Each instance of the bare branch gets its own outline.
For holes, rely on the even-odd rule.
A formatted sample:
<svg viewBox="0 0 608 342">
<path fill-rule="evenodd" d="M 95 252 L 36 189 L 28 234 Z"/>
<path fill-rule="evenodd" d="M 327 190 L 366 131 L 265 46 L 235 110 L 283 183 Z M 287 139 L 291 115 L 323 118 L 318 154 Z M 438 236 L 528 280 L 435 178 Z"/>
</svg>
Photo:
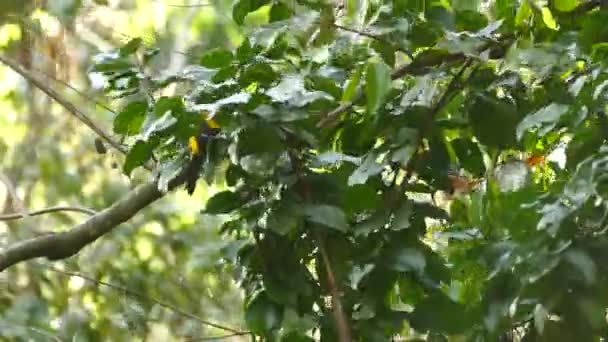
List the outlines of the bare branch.
<svg viewBox="0 0 608 342">
<path fill-rule="evenodd" d="M 0 62 L 6 65 L 14 71 L 19 74 L 34 85 L 39 89 L 66 109 L 71 114 L 92 130 L 102 139 L 117 150 L 125 154 L 127 153 L 127 149 L 117 142 L 107 133 L 96 124 L 85 114 L 81 111 L 73 104 L 67 100 L 56 91 L 48 86 L 46 83 L 31 72 L 20 66 L 19 63 L 0 54 Z"/>
<path fill-rule="evenodd" d="M 193 314 L 186 312 L 171 304 L 161 300 L 127 288 L 126 287 L 99 280 L 81 273 L 62 270 L 49 265 L 41 265 L 45 268 L 54 272 L 83 279 L 97 285 L 105 286 L 122 292 L 132 297 L 137 297 L 137 298 L 155 303 L 182 316 L 193 320 L 205 325 L 233 333 L 228 336 L 236 336 L 249 334 L 250 332 L 242 331 L 220 324 L 205 320 Z M 218 339 L 218 336 L 213 338 Z M 222 336 L 221 338 L 226 338 Z"/>
<path fill-rule="evenodd" d="M 91 216 L 96 214 L 96 211 L 88 208 L 83 207 L 69 206 L 57 206 L 53 207 L 50 207 L 34 211 L 28 213 L 27 216 L 34 216 L 41 215 L 49 213 L 65 211 L 80 212 Z M 9 214 L 0 215 L 0 221 L 6 221 L 19 219 L 24 218 L 24 214 L 20 213 L 13 213 Z"/>
<path fill-rule="evenodd" d="M 150 182 L 136 188 L 111 206 L 89 218 L 69 231 L 41 236 L 18 242 L 0 251 L 0 272 L 11 266 L 20 262 L 36 258 L 45 257 L 51 260 L 57 260 L 67 258 L 77 253 L 86 246 L 132 217 L 139 211 L 152 203 L 164 195 L 158 188 L 156 182 Z M 176 183 L 181 183 L 183 179 L 176 179 Z"/>
</svg>

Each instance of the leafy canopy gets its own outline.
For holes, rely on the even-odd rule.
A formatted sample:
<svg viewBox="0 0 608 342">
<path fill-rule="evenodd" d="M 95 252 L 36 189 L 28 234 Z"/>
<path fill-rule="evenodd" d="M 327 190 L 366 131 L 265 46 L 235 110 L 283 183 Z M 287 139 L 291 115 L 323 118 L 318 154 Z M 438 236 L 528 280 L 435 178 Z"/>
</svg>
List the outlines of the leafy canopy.
<svg viewBox="0 0 608 342">
<path fill-rule="evenodd" d="M 125 136 L 130 148 L 123 169 L 127 175 L 148 161 L 157 160 L 160 189 L 192 162 L 187 143 L 209 117 L 221 126 L 219 133 L 206 139 L 200 173 L 205 182 L 224 184 L 227 189 L 209 199 L 203 211 L 224 217 L 221 233 L 233 239 L 237 254 L 226 254 L 226 260 L 238 266 L 235 276 L 246 293 L 245 320 L 253 334 L 280 341 L 336 340 L 385 341 L 394 336 L 422 336 L 433 341 L 460 334 L 468 339 L 494 341 L 500 338 L 559 341 L 592 340 L 608 333 L 605 318 L 608 298 L 606 218 L 608 214 L 606 178 L 608 163 L 606 96 L 607 11 L 594 2 L 579 0 L 534 1 L 476 0 L 347 2 L 344 8 L 317 1 L 237 0 L 231 17 L 249 33 L 236 50 L 220 48 L 206 52 L 196 63 L 173 75 L 142 75 L 158 51 L 134 39 L 117 51 L 98 56 L 91 70 L 105 75 L 108 94 L 126 101 L 114 120 L 114 132 Z M 158 92 L 173 86 L 176 95 L 159 97 Z M 563 165 L 548 157 L 561 154 Z M 454 192 L 448 202 L 437 198 Z"/>
</svg>

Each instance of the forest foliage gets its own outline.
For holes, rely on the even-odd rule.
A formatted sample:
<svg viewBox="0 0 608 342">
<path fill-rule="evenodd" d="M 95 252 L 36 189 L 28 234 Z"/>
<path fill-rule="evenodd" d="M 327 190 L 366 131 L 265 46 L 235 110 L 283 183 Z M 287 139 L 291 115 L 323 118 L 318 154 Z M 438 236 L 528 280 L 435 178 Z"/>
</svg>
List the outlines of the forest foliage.
<svg viewBox="0 0 608 342">
<path fill-rule="evenodd" d="M 605 63 L 608 50 L 608 10 L 602 1 L 555 0 L 551 1 L 410 0 L 325 2 L 310 0 L 283 1 L 237 0 L 232 6 L 232 19 L 247 32 L 237 48 L 212 48 L 183 69 L 171 74 L 149 72 L 161 50 L 136 37 L 115 50 L 101 53 L 91 61 L 90 72 L 104 75 L 106 96 L 121 101 L 121 109 L 113 118 L 113 129 L 129 147 L 121 171 L 128 176 L 148 163 L 155 164 L 159 190 L 168 191 L 182 175 L 225 189 L 200 202 L 203 213 L 221 218 L 220 234 L 228 241 L 220 256 L 244 292 L 244 319 L 249 333 L 269 341 L 388 341 L 398 336 L 437 341 L 459 338 L 474 341 L 595 341 L 608 333 L 606 319 L 608 274 L 604 260 L 608 257 L 607 220 L 608 119 L 606 112 L 608 75 Z"/>
</svg>

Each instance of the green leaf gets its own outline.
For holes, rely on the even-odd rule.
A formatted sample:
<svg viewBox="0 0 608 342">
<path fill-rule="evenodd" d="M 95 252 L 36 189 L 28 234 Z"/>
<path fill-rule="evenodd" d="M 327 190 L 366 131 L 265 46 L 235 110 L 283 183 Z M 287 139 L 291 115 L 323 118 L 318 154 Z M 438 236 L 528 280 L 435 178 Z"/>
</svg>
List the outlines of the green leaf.
<svg viewBox="0 0 608 342">
<path fill-rule="evenodd" d="M 238 71 L 237 67 L 233 65 L 220 69 L 212 78 L 213 83 L 221 83 L 235 77 Z"/>
<path fill-rule="evenodd" d="M 353 100 L 355 96 L 360 82 L 361 76 L 363 72 L 363 68 L 360 64 L 352 74 L 351 77 L 347 83 L 344 90 L 341 101 L 344 102 L 349 102 Z"/>
<path fill-rule="evenodd" d="M 159 98 L 154 105 L 154 117 L 160 117 L 164 115 L 169 111 L 174 115 L 179 115 L 185 110 L 183 100 L 181 97 L 177 96 L 171 97 L 164 96 Z"/>
<path fill-rule="evenodd" d="M 578 272 L 582 275 L 582 279 L 589 285 L 593 284 L 597 278 L 597 268 L 595 262 L 591 259 L 589 255 L 583 251 L 575 249 L 572 249 L 565 253 L 564 258 L 571 264 L 575 267 Z"/>
<path fill-rule="evenodd" d="M 344 212 L 339 208 L 334 206 L 328 205 L 307 205 L 303 207 L 303 212 L 309 221 L 338 230 L 338 231 L 345 232 L 348 230 L 348 224 Z"/>
<path fill-rule="evenodd" d="M 483 144 L 489 147 L 505 147 L 515 143 L 515 132 L 519 118 L 515 105 L 504 100 L 487 95 L 479 95 L 469 110 L 469 122 L 477 139 Z"/>
<path fill-rule="evenodd" d="M 296 230 L 300 223 L 301 217 L 300 217 L 296 206 L 288 204 L 280 203 L 282 204 L 270 211 L 265 219 L 262 223 L 262 227 L 273 231 L 280 235 L 287 235 Z"/>
<path fill-rule="evenodd" d="M 330 152 L 325 152 L 317 156 L 313 161 L 314 167 L 333 166 L 337 166 L 343 162 L 348 162 L 357 165 L 361 164 L 361 158 L 357 157 L 350 156 L 345 154 L 333 151 L 328 151 Z"/>
<path fill-rule="evenodd" d="M 146 141 L 138 140 L 129 150 L 126 156 L 125 162 L 123 166 L 123 172 L 128 176 L 130 176 L 131 172 L 136 168 L 143 165 L 152 157 L 152 153 L 156 143 L 151 141 Z"/>
<path fill-rule="evenodd" d="M 285 20 L 290 18 L 292 14 L 291 11 L 287 5 L 281 2 L 278 2 L 273 4 L 270 10 L 269 21 L 269 22 L 273 22 Z"/>
<path fill-rule="evenodd" d="M 356 236 L 366 236 L 371 233 L 379 229 L 383 228 L 388 221 L 389 217 L 386 213 L 379 211 L 373 215 L 365 220 L 356 224 L 353 229 Z"/>
<path fill-rule="evenodd" d="M 143 39 L 139 38 L 133 38 L 122 47 L 119 50 L 119 54 L 124 57 L 129 56 L 135 53 L 141 47 L 143 43 Z"/>
<path fill-rule="evenodd" d="M 93 64 L 92 71 L 96 72 L 105 73 L 121 72 L 129 70 L 136 67 L 126 56 L 121 58 L 109 59 Z"/>
<path fill-rule="evenodd" d="M 593 122 L 588 125 L 585 125 L 579 128 L 574 131 L 576 138 L 569 142 L 566 151 L 566 165 L 570 170 L 574 170 L 578 165 L 581 162 L 588 157 L 596 153 L 603 143 L 605 134 L 599 124 Z"/>
<path fill-rule="evenodd" d="M 568 12 L 574 10 L 579 4 L 579 0 L 554 0 L 553 2 L 553 6 L 559 11 L 564 12 Z"/>
<path fill-rule="evenodd" d="M 391 229 L 397 231 L 409 228 L 410 226 L 410 218 L 413 213 L 413 207 L 411 201 L 406 201 L 394 212 L 393 219 L 391 223 Z"/>
<path fill-rule="evenodd" d="M 132 135 L 138 134 L 146 116 L 148 106 L 147 102 L 132 102 L 128 104 L 118 113 L 113 122 L 113 129 L 116 134 Z"/>
<path fill-rule="evenodd" d="M 265 63 L 257 63 L 250 66 L 246 67 L 239 80 L 242 86 L 247 86 L 254 82 L 259 84 L 263 86 L 268 86 L 277 80 L 280 76 L 269 64 Z"/>
<path fill-rule="evenodd" d="M 525 117 L 518 125 L 516 131 L 517 139 L 521 140 L 525 132 L 533 129 L 537 129 L 537 135 L 543 136 L 553 129 L 561 118 L 568 110 L 570 106 L 562 104 L 552 103 L 549 105 L 542 108 L 533 114 Z"/>
<path fill-rule="evenodd" d="M 461 11 L 467 10 L 472 11 L 476 11 L 478 10 L 480 6 L 481 0 L 453 0 L 452 3 L 452 7 L 454 10 Z"/>
<path fill-rule="evenodd" d="M 453 140 L 450 142 L 457 156 L 461 166 L 466 170 L 475 176 L 479 177 L 485 174 L 485 166 L 482 153 L 481 152 L 478 145 L 470 139 L 460 138 Z"/>
<path fill-rule="evenodd" d="M 251 12 L 255 11 L 261 7 L 269 3 L 269 0 L 239 0 L 233 5 L 232 16 L 234 21 L 239 25 L 243 25 L 246 16 Z"/>
<path fill-rule="evenodd" d="M 557 24 L 549 8 L 547 7 L 543 7 L 541 11 L 543 21 L 547 27 L 553 30 L 557 30 Z"/>
<path fill-rule="evenodd" d="M 319 99 L 326 99 L 331 100 L 331 97 L 325 93 L 320 91 L 310 91 L 305 88 L 304 80 L 302 75 L 288 74 L 283 76 L 281 82 L 276 86 L 268 90 L 266 94 L 271 97 L 273 101 L 281 103 L 286 103 L 291 106 L 298 108 L 299 107 L 303 107 Z"/>
<path fill-rule="evenodd" d="M 467 31 L 472 31 L 472 32 L 480 30 L 488 25 L 488 18 L 484 15 L 476 11 L 458 11 L 455 16 L 456 22 L 456 28 L 458 32 Z"/>
<path fill-rule="evenodd" d="M 528 2 L 529 1 L 522 1 L 515 18 L 515 22 L 516 26 L 524 26 L 526 21 L 532 16 L 532 10 Z"/>
<path fill-rule="evenodd" d="M 426 266 L 426 261 L 423 253 L 414 248 L 400 246 L 402 245 L 395 244 L 388 251 L 388 255 L 384 259 L 385 266 L 393 270 L 401 272 L 407 272 L 412 271 L 421 274 L 423 273 Z"/>
<path fill-rule="evenodd" d="M 238 135 L 237 152 L 239 156 L 244 156 L 259 153 L 277 153 L 282 151 L 284 147 L 280 136 L 278 130 L 268 124 L 259 124 L 253 127 L 247 128 Z"/>
<path fill-rule="evenodd" d="M 184 165 L 183 161 L 179 160 L 180 159 L 176 159 L 162 164 L 161 163 L 160 172 L 158 183 L 158 188 L 160 192 L 166 193 L 169 189 L 169 183 L 173 180 L 178 176 L 179 176 L 183 169 Z"/>
<path fill-rule="evenodd" d="M 283 319 L 283 309 L 278 305 L 268 299 L 267 295 L 263 292 L 261 292 L 247 304 L 245 311 L 245 320 L 249 329 L 255 334 L 264 336 L 268 334 L 271 330 L 279 327 Z"/>
<path fill-rule="evenodd" d="M 224 68 L 230 66 L 233 60 L 233 53 L 225 49 L 217 48 L 204 54 L 201 58 L 200 64 L 205 67 L 212 69 L 219 69 Z"/>
<path fill-rule="evenodd" d="M 384 166 L 376 162 L 377 155 L 374 153 L 369 153 L 365 158 L 361 164 L 351 175 L 348 179 L 348 185 L 351 186 L 357 184 L 363 184 L 367 182 L 368 178 L 376 175 L 382 172 Z"/>
<path fill-rule="evenodd" d="M 231 191 L 224 191 L 216 194 L 208 200 L 205 209 L 205 213 L 212 214 L 227 214 L 237 209 L 242 205 L 240 196 L 236 193 Z"/>
<path fill-rule="evenodd" d="M 433 331 L 455 335 L 463 332 L 475 322 L 470 312 L 462 305 L 453 301 L 445 294 L 440 291 L 434 291 L 432 294 L 424 298 L 420 303 L 416 304 L 415 309 L 412 313 L 409 320 L 412 327 L 418 331 Z"/>
<path fill-rule="evenodd" d="M 146 127 L 145 131 L 142 136 L 144 140 L 150 139 L 153 135 L 165 132 L 167 130 L 175 125 L 178 121 L 172 114 L 169 110 L 163 116 L 155 120 L 150 124 Z"/>
<path fill-rule="evenodd" d="M 236 53 L 236 57 L 240 63 L 244 63 L 250 60 L 254 55 L 254 51 L 251 45 L 249 38 L 245 38 L 239 47 L 237 48 Z"/>
<path fill-rule="evenodd" d="M 439 89 L 437 86 L 437 81 L 433 79 L 429 74 L 424 76 L 418 77 L 415 79 L 415 83 L 413 87 L 408 90 L 402 97 L 400 105 L 404 107 L 417 106 L 427 107 L 431 107 L 433 103 L 434 98 L 439 94 Z"/>
<path fill-rule="evenodd" d="M 386 64 L 380 61 L 375 60 L 368 63 L 366 70 L 366 82 L 365 89 L 367 101 L 367 110 L 368 114 L 375 114 L 384 103 L 386 97 L 390 91 L 392 82 L 391 80 L 390 69 Z"/>
</svg>

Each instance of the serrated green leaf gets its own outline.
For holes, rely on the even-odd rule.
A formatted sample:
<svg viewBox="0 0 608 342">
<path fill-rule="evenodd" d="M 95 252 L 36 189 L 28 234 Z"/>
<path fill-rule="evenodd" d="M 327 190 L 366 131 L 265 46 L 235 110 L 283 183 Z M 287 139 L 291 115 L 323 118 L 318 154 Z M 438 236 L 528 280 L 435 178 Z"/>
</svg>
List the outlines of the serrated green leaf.
<svg viewBox="0 0 608 342">
<path fill-rule="evenodd" d="M 376 113 L 384 103 L 386 97 L 390 91 L 392 82 L 391 80 L 390 69 L 385 63 L 375 60 L 368 63 L 366 70 L 366 81 L 365 90 L 367 102 L 367 110 L 368 114 L 372 115 Z"/>
</svg>

